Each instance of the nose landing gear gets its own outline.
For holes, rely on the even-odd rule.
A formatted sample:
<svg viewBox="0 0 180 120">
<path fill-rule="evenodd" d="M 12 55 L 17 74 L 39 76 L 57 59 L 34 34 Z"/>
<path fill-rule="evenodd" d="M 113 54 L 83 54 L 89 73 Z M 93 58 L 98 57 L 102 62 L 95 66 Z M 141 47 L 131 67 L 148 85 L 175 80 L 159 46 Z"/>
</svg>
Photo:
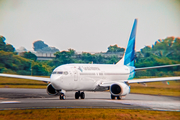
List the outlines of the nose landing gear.
<svg viewBox="0 0 180 120">
<path fill-rule="evenodd" d="M 61 100 L 65 100 L 65 94 L 64 93 L 60 93 L 59 99 Z"/>
<path fill-rule="evenodd" d="M 79 91 L 75 93 L 75 99 L 79 99 L 80 96 L 81 99 L 85 99 L 85 94 L 86 93 L 82 92 Z"/>
<path fill-rule="evenodd" d="M 65 93 L 67 92 L 64 90 L 57 90 L 59 97 L 60 100 L 65 100 L 66 98 Z"/>
</svg>

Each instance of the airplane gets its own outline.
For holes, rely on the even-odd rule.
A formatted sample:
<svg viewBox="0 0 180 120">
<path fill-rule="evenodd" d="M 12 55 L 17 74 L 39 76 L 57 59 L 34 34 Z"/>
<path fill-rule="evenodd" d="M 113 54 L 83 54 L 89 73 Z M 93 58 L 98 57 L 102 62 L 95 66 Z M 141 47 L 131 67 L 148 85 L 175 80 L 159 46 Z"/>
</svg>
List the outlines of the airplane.
<svg viewBox="0 0 180 120">
<path fill-rule="evenodd" d="M 58 95 L 60 100 L 61 100 L 65 99 L 65 95 L 66 91 L 76 91 L 75 94 L 75 99 L 85 99 L 85 95 L 84 91 L 104 91 L 109 90 L 110 92 L 111 99 L 115 99 L 116 97 L 119 101 L 123 96 L 125 96 L 130 93 L 130 87 L 129 85 L 133 83 L 141 83 L 143 84 L 147 82 L 151 82 L 176 80 L 180 80 L 180 76 L 172 77 L 153 78 L 145 79 L 133 79 L 136 71 L 149 69 L 160 68 L 166 67 L 179 66 L 180 64 L 168 65 L 158 66 L 139 68 L 135 68 L 134 64 L 135 56 L 135 43 L 136 35 L 137 23 L 137 19 L 135 19 L 134 22 L 128 43 L 127 48 L 124 55 L 122 59 L 120 60 L 115 64 L 69 64 L 61 65 L 54 69 L 50 77 L 51 78 L 36 77 L 30 76 L 18 75 L 6 74 L 0 73 L 0 76 L 6 77 L 10 77 L 28 79 L 41 81 L 48 82 L 47 89 L 47 93 L 50 95 Z"/>
</svg>

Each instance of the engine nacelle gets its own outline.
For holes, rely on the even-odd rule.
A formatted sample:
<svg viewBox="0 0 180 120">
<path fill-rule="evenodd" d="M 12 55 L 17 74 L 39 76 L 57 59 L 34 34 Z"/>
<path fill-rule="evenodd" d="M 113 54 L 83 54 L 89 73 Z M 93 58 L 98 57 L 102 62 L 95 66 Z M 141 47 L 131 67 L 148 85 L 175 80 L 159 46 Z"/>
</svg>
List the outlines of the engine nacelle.
<svg viewBox="0 0 180 120">
<path fill-rule="evenodd" d="M 124 96 L 128 94 L 129 94 L 130 90 L 130 88 L 127 84 L 123 83 L 117 83 L 119 84 L 114 84 L 110 86 L 110 91 L 112 95 L 117 96 Z"/>
<path fill-rule="evenodd" d="M 53 87 L 51 83 L 49 85 L 48 83 L 47 89 L 47 93 L 50 95 L 58 95 L 58 94 L 57 90 Z"/>
</svg>

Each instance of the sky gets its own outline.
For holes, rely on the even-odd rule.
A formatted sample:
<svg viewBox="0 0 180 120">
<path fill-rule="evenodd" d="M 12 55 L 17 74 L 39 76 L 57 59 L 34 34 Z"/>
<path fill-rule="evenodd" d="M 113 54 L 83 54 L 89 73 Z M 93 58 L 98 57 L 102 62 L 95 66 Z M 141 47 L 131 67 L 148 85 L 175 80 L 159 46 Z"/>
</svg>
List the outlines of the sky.
<svg viewBox="0 0 180 120">
<path fill-rule="evenodd" d="M 118 46 L 126 48 L 134 20 L 136 17 L 138 20 L 137 32 L 136 41 L 136 50 L 139 50 L 148 45 L 152 45 L 159 39 L 164 39 L 171 36 L 180 37 L 180 0 L 0 0 L 0 34 L 6 38 L 6 43 L 12 44 L 16 49 L 22 46 L 29 50 L 33 50 L 33 42 L 37 40 L 42 40 L 50 46 L 56 47 L 60 50 L 67 50 L 70 48 L 80 52 L 105 52 L 109 46 L 117 44 Z"/>
</svg>

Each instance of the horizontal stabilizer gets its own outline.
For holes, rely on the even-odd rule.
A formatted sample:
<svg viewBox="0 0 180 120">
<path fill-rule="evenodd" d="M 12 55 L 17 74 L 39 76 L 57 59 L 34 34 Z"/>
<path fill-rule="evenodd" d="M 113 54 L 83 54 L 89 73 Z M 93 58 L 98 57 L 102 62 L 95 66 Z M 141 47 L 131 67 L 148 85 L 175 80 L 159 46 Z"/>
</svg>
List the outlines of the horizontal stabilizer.
<svg viewBox="0 0 180 120">
<path fill-rule="evenodd" d="M 166 81 L 180 80 L 180 76 L 175 76 L 177 77 L 165 77 L 157 78 L 153 78 L 139 79 L 127 80 L 127 83 L 140 83 L 153 82 Z"/>
<path fill-rule="evenodd" d="M 149 67 L 139 68 L 135 68 L 135 71 L 144 70 L 150 69 L 161 68 L 167 67 L 180 66 L 180 64 L 172 64 L 174 65 L 169 65 L 157 66 Z"/>
</svg>

